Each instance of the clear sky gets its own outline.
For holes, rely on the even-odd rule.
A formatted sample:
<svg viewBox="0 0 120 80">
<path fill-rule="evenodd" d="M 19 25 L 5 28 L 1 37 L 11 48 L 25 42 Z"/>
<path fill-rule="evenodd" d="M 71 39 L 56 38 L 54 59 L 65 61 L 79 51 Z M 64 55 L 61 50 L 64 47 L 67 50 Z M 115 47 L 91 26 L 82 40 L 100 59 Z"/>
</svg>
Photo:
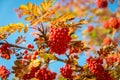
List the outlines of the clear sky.
<svg viewBox="0 0 120 80">
<path fill-rule="evenodd" d="M 0 26 L 2 26 L 12 23 L 22 22 L 25 23 L 27 22 L 23 21 L 23 19 L 18 19 L 14 11 L 14 8 L 18 8 L 21 4 L 28 4 L 26 3 L 30 1 L 30 2 L 38 4 L 42 1 L 44 0 L 0 0 Z M 0 58 L 0 65 L 2 65 L 2 64 L 6 66 L 7 68 L 11 70 L 11 66 L 13 65 L 13 60 L 14 62 L 15 58 L 14 56 L 11 57 L 12 59 L 8 61 L 9 60 L 5 60 Z M 58 72 L 58 68 L 64 65 L 63 63 L 58 62 L 56 63 L 52 63 L 49 67 L 54 71 Z M 109 4 L 109 7 L 111 11 L 115 12 L 116 11 L 116 7 L 118 6 L 117 2 L 118 4 L 118 0 L 115 0 L 115 3 L 112 5 Z M 79 60 L 79 62 L 81 65 L 85 63 L 85 60 L 86 58 L 84 54 L 81 54 L 80 58 L 84 58 L 81 60 Z M 13 42 L 13 38 L 14 38 L 18 35 L 19 35 L 17 32 L 15 35 L 14 33 L 11 37 L 10 35 L 11 38 L 8 38 L 8 42 L 12 43 Z M 28 37 L 27 39 L 30 43 L 33 39 L 31 37 Z M 12 74 L 9 79 L 10 80 L 11 80 Z M 79 35 L 79 30 L 77 32 Z M 25 36 L 27 35 L 26 33 Z"/>
</svg>

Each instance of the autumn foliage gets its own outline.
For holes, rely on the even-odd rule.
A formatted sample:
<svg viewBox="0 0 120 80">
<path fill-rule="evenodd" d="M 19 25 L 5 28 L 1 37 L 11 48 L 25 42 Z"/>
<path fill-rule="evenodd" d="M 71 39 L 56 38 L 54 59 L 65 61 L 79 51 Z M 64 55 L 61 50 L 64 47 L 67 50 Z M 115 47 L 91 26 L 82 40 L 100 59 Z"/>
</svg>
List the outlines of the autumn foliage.
<svg viewBox="0 0 120 80">
<path fill-rule="evenodd" d="M 14 10 L 18 18 L 22 18 L 29 23 L 25 24 L 21 23 L 13 23 L 0 27 L 0 58 L 7 60 L 12 60 L 11 56 L 17 57 L 11 70 L 7 69 L 4 65 L 0 64 L 0 78 L 3 80 L 9 79 L 9 75 L 14 74 L 13 80 L 120 80 L 120 47 L 119 43 L 120 37 L 120 8 L 118 7 L 116 12 L 114 12 L 107 6 L 110 4 L 115 4 L 115 0 L 62 0 L 58 1 L 52 0 L 45 0 L 39 4 L 41 5 L 33 4 L 29 1 L 26 5 L 24 4 L 20 5 L 20 7 Z M 63 62 L 65 66 L 56 65 L 60 67 L 57 72 L 53 71 L 49 66 L 54 62 Z M 8 37 L 17 33 L 22 33 L 22 35 L 18 35 L 14 42 L 10 43 Z M 24 35 L 25 34 L 33 37 L 33 43 L 29 43 Z M 82 65 L 78 62 L 85 60 L 87 61 Z M 85 55 L 86 59 L 82 58 L 81 55 Z M 119 2 L 118 5 L 120 6 Z"/>
</svg>

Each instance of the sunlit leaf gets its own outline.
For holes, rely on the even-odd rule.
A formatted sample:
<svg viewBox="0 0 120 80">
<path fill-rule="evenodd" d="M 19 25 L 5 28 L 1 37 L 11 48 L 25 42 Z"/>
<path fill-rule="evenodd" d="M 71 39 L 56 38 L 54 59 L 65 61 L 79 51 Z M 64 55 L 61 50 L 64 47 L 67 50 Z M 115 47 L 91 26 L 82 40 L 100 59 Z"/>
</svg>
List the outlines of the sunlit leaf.
<svg viewBox="0 0 120 80">
<path fill-rule="evenodd" d="M 53 21 L 53 24 L 60 22 L 65 22 L 69 20 L 70 20 L 75 17 L 75 14 L 71 12 L 67 12 L 69 13 L 64 13 Z"/>
<path fill-rule="evenodd" d="M 28 7 L 25 5 L 21 5 L 19 9 L 24 10 L 28 10 Z"/>
<path fill-rule="evenodd" d="M 27 4 L 29 10 L 32 10 L 32 4 L 33 3 L 29 2 Z"/>
<path fill-rule="evenodd" d="M 41 12 L 44 13 L 47 11 L 48 11 L 48 9 L 52 6 L 55 1 L 56 0 L 44 0 L 44 2 L 40 3 L 40 7 L 39 7 Z"/>
</svg>

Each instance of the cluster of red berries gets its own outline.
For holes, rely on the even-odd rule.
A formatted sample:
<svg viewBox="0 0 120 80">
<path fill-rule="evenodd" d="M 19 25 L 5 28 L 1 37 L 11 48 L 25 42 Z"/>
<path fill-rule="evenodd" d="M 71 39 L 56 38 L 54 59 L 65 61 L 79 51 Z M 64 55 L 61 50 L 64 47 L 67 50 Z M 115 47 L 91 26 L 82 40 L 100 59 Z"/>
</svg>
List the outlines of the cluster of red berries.
<svg viewBox="0 0 120 80">
<path fill-rule="evenodd" d="M 1 45 L 0 50 L 0 55 L 1 57 L 6 59 L 10 59 L 10 54 L 12 54 L 12 52 L 8 43 L 5 43 Z"/>
<path fill-rule="evenodd" d="M 36 72 L 35 77 L 40 80 L 54 80 L 56 77 L 56 73 L 54 72 L 52 72 L 46 68 L 42 68 L 40 69 Z"/>
<path fill-rule="evenodd" d="M 70 42 L 71 38 L 68 34 L 69 30 L 68 28 L 57 28 L 51 27 L 50 30 L 50 34 L 49 41 L 48 45 L 50 46 L 50 50 L 51 52 L 55 52 L 57 54 L 64 54 L 65 53 L 67 48 L 68 48 L 68 43 Z"/>
<path fill-rule="evenodd" d="M 26 59 L 31 59 L 35 60 L 36 59 L 38 55 L 38 51 L 34 51 L 32 55 L 25 52 L 23 58 Z"/>
<path fill-rule="evenodd" d="M 105 39 L 104 37 L 103 43 L 104 45 L 108 45 L 112 43 L 112 40 L 110 38 L 106 37 Z"/>
<path fill-rule="evenodd" d="M 3 78 L 8 78 L 10 74 L 10 71 L 5 68 L 7 67 L 4 66 L 0 66 L 0 77 Z"/>
<path fill-rule="evenodd" d="M 108 73 L 107 71 L 106 73 L 102 65 L 103 64 L 103 60 L 99 58 L 93 58 L 91 57 L 87 59 L 88 67 L 89 65 L 90 71 L 98 78 L 95 80 L 108 80 L 106 79 L 110 80 L 113 80 Z"/>
<path fill-rule="evenodd" d="M 118 29 L 120 26 L 119 19 L 116 17 L 112 17 L 109 21 L 109 25 L 111 28 Z"/>
<path fill-rule="evenodd" d="M 28 54 L 28 50 L 24 50 L 23 54 L 24 52 L 24 54 L 23 58 L 26 59 L 33 59 L 33 60 L 37 58 L 38 52 L 39 51 L 35 51 L 34 50 L 33 55 Z M 30 49 L 34 49 L 34 46 L 30 44 L 27 44 L 26 48 Z"/>
<path fill-rule="evenodd" d="M 68 64 L 67 63 L 64 67 L 60 68 L 60 72 L 61 74 L 64 78 L 73 79 L 74 76 L 71 74 L 73 73 L 72 66 Z"/>
<path fill-rule="evenodd" d="M 118 62 L 119 64 L 119 58 L 113 56 L 109 56 L 105 58 L 105 60 L 108 66 L 109 65 L 113 65 L 113 63 Z"/>
<path fill-rule="evenodd" d="M 69 50 L 69 54 L 76 53 L 80 53 L 81 51 L 81 49 L 79 48 L 75 48 L 71 47 Z"/>
<path fill-rule="evenodd" d="M 107 0 L 97 0 L 97 2 L 96 3 L 99 8 L 105 8 L 109 5 L 108 4 Z"/>
<path fill-rule="evenodd" d="M 31 79 L 35 77 L 35 74 L 37 70 L 37 67 L 33 67 L 30 72 L 29 74 L 25 74 L 23 77 L 24 80 L 26 80 Z"/>
<path fill-rule="evenodd" d="M 111 28 L 118 29 L 120 26 L 120 19 L 116 18 L 118 17 L 113 17 L 111 18 L 109 19 L 111 20 L 105 21 L 103 23 L 103 27 L 106 29 Z"/>
<path fill-rule="evenodd" d="M 25 74 L 23 77 L 24 80 L 28 80 L 33 78 L 37 78 L 39 80 L 54 80 L 56 77 L 56 73 L 54 72 L 52 72 L 46 68 L 42 68 L 38 69 L 38 67 L 33 67 L 30 72 L 29 74 Z"/>
</svg>

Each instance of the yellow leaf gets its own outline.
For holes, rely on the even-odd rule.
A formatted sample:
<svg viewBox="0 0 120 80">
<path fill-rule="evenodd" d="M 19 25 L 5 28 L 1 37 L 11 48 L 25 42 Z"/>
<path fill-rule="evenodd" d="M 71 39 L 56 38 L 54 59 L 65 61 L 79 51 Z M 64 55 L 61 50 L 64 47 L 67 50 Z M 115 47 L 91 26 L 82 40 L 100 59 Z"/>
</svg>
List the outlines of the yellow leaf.
<svg viewBox="0 0 120 80">
<path fill-rule="evenodd" d="M 22 32 L 23 28 L 19 28 L 18 31 L 19 33 Z"/>
<path fill-rule="evenodd" d="M 21 5 L 19 9 L 24 10 L 28 10 L 28 7 L 25 5 Z"/>
<path fill-rule="evenodd" d="M 76 35 L 72 35 L 72 37 L 71 35 L 72 39 L 77 39 L 79 37 Z"/>
<path fill-rule="evenodd" d="M 39 20 L 35 19 L 31 21 L 30 24 L 32 26 L 38 23 L 38 21 Z"/>
<path fill-rule="evenodd" d="M 29 17 L 24 18 L 24 20 L 28 21 L 34 19 L 34 17 L 33 16 L 29 16 Z"/>
<path fill-rule="evenodd" d="M 60 22 L 65 22 L 69 20 L 70 20 L 75 17 L 75 14 L 71 12 L 67 12 L 69 13 L 64 13 L 53 21 L 53 24 Z"/>
<path fill-rule="evenodd" d="M 28 31 L 28 25 L 26 25 L 24 29 L 24 33 L 27 33 Z"/>
<path fill-rule="evenodd" d="M 29 2 L 27 4 L 29 10 L 32 10 L 32 4 L 33 3 Z"/>
<path fill-rule="evenodd" d="M 30 64 L 30 67 L 38 67 L 41 63 L 41 61 L 39 60 L 32 60 Z"/>
<path fill-rule="evenodd" d="M 6 26 L 1 26 L 0 29 L 1 34 L 2 33 L 6 33 L 10 34 L 16 32 L 18 29 L 18 32 L 21 32 L 24 28 L 24 24 L 20 23 L 16 23 L 18 24 L 10 24 Z"/>
<path fill-rule="evenodd" d="M 40 3 L 40 7 L 39 7 L 41 12 L 44 13 L 47 11 L 48 11 L 48 9 L 52 6 L 55 1 L 56 0 L 44 0 L 44 2 Z"/>
<path fill-rule="evenodd" d="M 35 16 L 39 16 L 37 6 L 35 3 L 32 7 L 32 12 Z"/>
</svg>

